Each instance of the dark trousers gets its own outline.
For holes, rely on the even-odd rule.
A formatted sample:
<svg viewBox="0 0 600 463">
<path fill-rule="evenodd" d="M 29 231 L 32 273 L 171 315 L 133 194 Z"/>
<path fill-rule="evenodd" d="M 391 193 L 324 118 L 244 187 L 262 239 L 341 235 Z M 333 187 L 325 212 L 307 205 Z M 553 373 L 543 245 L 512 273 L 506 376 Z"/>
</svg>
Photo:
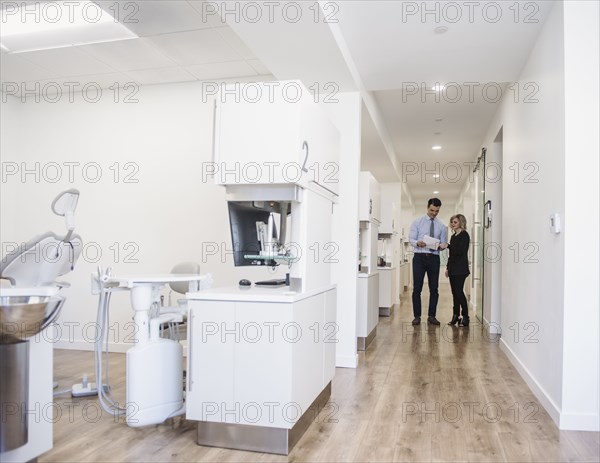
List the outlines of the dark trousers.
<svg viewBox="0 0 600 463">
<path fill-rule="evenodd" d="M 424 282 L 425 273 L 427 276 L 430 296 L 429 300 L 428 317 L 435 317 L 436 313 L 437 304 L 439 297 L 438 286 L 440 266 L 440 259 L 438 255 L 421 253 L 415 253 L 413 256 L 413 289 L 412 298 L 414 318 L 421 318 L 421 294 Z"/>
<path fill-rule="evenodd" d="M 468 275 L 457 275 L 455 276 L 449 276 L 450 285 L 453 297 L 453 314 L 457 316 L 460 315 L 460 308 L 462 307 L 462 318 L 468 318 L 468 305 L 466 297 L 463 289 L 465 280 Z"/>
</svg>

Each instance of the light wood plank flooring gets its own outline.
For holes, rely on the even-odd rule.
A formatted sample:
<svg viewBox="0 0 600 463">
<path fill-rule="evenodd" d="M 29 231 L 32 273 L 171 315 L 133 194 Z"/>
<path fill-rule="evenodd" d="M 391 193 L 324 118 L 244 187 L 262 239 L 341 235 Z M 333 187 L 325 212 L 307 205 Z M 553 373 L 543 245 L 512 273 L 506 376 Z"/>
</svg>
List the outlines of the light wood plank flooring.
<svg viewBox="0 0 600 463">
<path fill-rule="evenodd" d="M 337 369 L 330 402 L 320 413 L 288 457 L 282 456 L 196 446 L 194 423 L 178 418 L 162 425 L 141 429 L 128 428 L 122 419 L 117 421 L 101 410 L 95 398 L 72 399 L 68 394 L 55 397 L 55 410 L 61 410 L 54 425 L 54 449 L 38 458 L 40 462 L 239 462 L 246 461 L 269 462 L 289 461 L 316 462 L 411 461 L 526 462 L 600 461 L 600 433 L 559 431 L 495 342 L 482 335 L 481 325 L 473 323 L 469 329 L 446 327 L 451 315 L 451 298 L 448 285 L 441 284 L 438 312 L 442 327 L 411 326 L 412 312 L 409 293 L 404 293 L 402 305 L 391 318 L 381 318 L 376 338 L 367 351 L 360 354 L 359 369 Z M 93 378 L 93 354 L 89 352 L 55 350 L 55 379 L 60 382 L 59 390 L 79 381 L 81 373 L 86 372 Z M 111 354 L 111 384 L 116 398 L 125 401 L 125 355 Z"/>
</svg>

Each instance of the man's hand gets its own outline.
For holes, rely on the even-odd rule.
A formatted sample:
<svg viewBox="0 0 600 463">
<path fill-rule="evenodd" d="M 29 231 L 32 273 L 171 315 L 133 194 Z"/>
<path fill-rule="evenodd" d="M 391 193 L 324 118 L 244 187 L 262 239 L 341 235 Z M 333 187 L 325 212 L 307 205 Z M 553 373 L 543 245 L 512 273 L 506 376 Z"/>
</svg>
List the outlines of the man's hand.
<svg viewBox="0 0 600 463">
<path fill-rule="evenodd" d="M 425 242 L 420 240 L 421 241 L 417 241 L 417 246 L 420 247 L 424 247 L 426 246 Z"/>
<path fill-rule="evenodd" d="M 439 249 L 441 250 L 444 250 L 448 248 L 448 243 L 442 243 L 439 245 Z"/>
</svg>

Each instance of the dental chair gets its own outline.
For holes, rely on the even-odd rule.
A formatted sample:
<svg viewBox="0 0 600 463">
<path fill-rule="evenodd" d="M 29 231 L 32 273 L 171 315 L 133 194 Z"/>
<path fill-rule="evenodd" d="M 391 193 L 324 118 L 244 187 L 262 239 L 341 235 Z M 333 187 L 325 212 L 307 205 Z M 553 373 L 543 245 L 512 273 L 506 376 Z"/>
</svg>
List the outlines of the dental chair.
<svg viewBox="0 0 600 463">
<path fill-rule="evenodd" d="M 52 400 L 52 343 L 42 340 L 30 344 L 29 340 L 56 320 L 65 301 L 59 294 L 60 289 L 70 285 L 65 282 L 60 282 L 56 279 L 72 271 L 81 253 L 83 245 L 81 237 L 73 234 L 74 226 L 74 213 L 79 197 L 79 190 L 72 189 L 61 192 L 53 201 L 51 207 L 54 213 L 65 218 L 67 233 L 62 237 L 52 232 L 47 232 L 11 249 L 2 259 L 0 266 L 0 278 L 9 282 L 11 286 L 1 286 L 0 291 L 0 361 L 2 368 L 0 379 L 0 394 L 3 404 L 3 418 L 0 424 L 0 461 L 27 461 L 52 448 L 52 425 L 35 419 L 35 414 L 28 412 L 31 404 L 47 403 Z M 18 413 L 5 413 L 4 404 L 20 404 Z M 30 435 L 34 440 L 30 442 Z"/>
</svg>

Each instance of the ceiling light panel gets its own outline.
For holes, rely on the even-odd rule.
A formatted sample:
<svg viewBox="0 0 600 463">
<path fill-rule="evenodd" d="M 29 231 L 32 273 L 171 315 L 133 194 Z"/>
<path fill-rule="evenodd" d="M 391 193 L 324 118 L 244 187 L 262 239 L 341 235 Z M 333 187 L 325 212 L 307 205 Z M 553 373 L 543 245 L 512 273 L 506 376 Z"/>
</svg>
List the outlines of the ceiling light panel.
<svg viewBox="0 0 600 463">
<path fill-rule="evenodd" d="M 0 42 L 3 48 L 12 53 L 67 47 L 69 46 L 138 38 L 135 34 L 120 23 L 108 12 L 92 1 L 54 1 L 29 3 L 23 2 L 9 2 L 4 4 L 1 12 L 1 21 Z"/>
</svg>

